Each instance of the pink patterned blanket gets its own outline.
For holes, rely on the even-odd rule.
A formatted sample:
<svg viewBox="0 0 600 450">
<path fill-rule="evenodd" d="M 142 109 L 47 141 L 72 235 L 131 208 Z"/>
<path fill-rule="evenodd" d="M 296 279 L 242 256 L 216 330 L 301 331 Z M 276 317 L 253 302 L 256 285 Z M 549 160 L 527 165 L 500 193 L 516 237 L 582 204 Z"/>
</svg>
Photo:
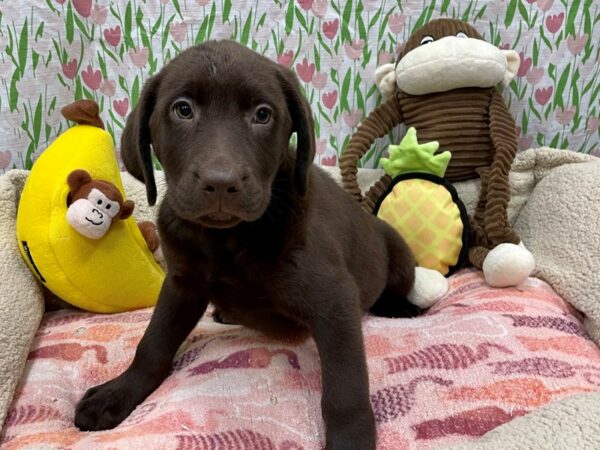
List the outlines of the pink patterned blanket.
<svg viewBox="0 0 600 450">
<path fill-rule="evenodd" d="M 86 389 L 114 377 L 126 368 L 151 315 L 150 309 L 121 314 L 99 315 L 69 311 L 47 313 L 34 341 L 25 372 L 0 437 L 1 448 L 9 450 L 48 444 L 50 448 L 97 449 L 269 449 L 286 450 L 322 448 L 323 427 L 320 415 L 320 374 L 317 351 L 312 340 L 296 346 L 270 341 L 256 333 L 240 327 L 215 324 L 210 318 L 204 318 L 185 342 L 174 361 L 172 375 L 115 430 L 84 434 L 73 427 L 74 406 Z M 372 402 L 378 425 L 378 448 L 391 450 L 432 448 L 478 438 L 489 430 L 541 406 L 573 394 L 600 390 L 600 352 L 582 329 L 580 314 L 558 297 L 547 284 L 531 278 L 521 289 L 494 289 L 486 286 L 479 271 L 465 270 L 451 278 L 451 291 L 440 303 L 418 319 L 398 319 L 364 318 L 364 329 L 371 383 Z"/>
</svg>

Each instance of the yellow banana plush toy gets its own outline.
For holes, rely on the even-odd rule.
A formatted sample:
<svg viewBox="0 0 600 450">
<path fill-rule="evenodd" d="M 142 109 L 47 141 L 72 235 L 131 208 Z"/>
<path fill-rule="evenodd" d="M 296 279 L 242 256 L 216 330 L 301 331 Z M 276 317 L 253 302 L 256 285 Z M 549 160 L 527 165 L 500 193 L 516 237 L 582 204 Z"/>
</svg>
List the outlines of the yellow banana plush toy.
<svg viewBox="0 0 600 450">
<path fill-rule="evenodd" d="M 33 166 L 22 193 L 17 216 L 17 236 L 19 248 L 28 266 L 43 285 L 63 300 L 84 310 L 102 313 L 118 312 L 155 305 L 164 277 L 164 272 L 151 253 L 159 247 L 154 225 L 148 222 L 137 224 L 131 215 L 134 203 L 126 199 L 110 134 L 104 130 L 96 102 L 82 100 L 62 108 L 63 115 L 78 124 L 59 136 L 42 154 Z"/>
</svg>

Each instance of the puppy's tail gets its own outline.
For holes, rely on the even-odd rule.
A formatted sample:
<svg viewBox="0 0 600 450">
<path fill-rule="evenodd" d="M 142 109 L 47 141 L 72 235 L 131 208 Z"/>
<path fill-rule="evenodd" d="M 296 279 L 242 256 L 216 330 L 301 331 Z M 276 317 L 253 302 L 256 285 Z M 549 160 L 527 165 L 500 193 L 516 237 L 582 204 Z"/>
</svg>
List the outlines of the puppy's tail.
<svg viewBox="0 0 600 450">
<path fill-rule="evenodd" d="M 370 310 L 374 315 L 385 317 L 412 317 L 417 315 L 421 312 L 419 308 L 408 301 L 407 297 L 414 284 L 415 278 L 415 270 L 416 264 L 415 259 L 409 247 L 400 235 L 390 226 L 382 221 L 381 225 L 385 228 L 384 235 L 388 252 L 388 278 L 385 290 Z"/>
</svg>

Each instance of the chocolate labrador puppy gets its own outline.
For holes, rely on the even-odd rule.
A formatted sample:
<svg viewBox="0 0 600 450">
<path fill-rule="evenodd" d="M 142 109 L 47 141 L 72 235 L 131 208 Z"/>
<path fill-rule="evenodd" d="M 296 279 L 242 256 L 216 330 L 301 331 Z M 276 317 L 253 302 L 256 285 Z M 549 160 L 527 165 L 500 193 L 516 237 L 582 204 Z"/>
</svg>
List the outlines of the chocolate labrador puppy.
<svg viewBox="0 0 600 450">
<path fill-rule="evenodd" d="M 146 83 L 137 106 L 127 120 L 121 144 L 122 154 L 127 170 L 146 184 L 149 203 L 156 202 L 151 147 L 164 169 L 168 189 L 160 206 L 158 225 L 168 270 L 154 313 L 129 368 L 117 378 L 89 390 L 77 406 L 74 424 L 82 430 L 102 430 L 116 427 L 169 375 L 173 356 L 211 303 L 227 318 L 277 339 L 294 340 L 314 337 L 322 366 L 322 408 L 328 449 L 375 449 L 375 424 L 369 396 L 369 388 L 360 318 L 367 309 L 386 316 L 411 316 L 419 311 L 405 299 L 413 285 L 415 263 L 408 247 L 391 227 L 366 212 L 323 171 L 311 165 L 316 150 L 311 110 L 294 73 L 232 41 L 211 41 L 182 52 Z M 288 148 L 292 132 L 297 133 L 297 150 Z"/>
</svg>

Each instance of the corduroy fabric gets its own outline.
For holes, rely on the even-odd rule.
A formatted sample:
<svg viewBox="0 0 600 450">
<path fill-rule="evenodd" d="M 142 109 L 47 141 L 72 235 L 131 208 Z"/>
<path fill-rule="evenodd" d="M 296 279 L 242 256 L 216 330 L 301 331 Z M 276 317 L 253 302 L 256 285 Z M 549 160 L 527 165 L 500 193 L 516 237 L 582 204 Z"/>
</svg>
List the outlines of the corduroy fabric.
<svg viewBox="0 0 600 450">
<path fill-rule="evenodd" d="M 340 158 L 340 166 L 344 188 L 362 203 L 364 209 L 370 212 L 393 180 L 385 174 L 363 197 L 357 184 L 356 175 L 360 158 L 367 152 L 376 139 L 384 136 L 401 123 L 416 128 L 421 142 L 438 141 L 440 145 L 438 152 L 451 151 L 452 157 L 445 176 L 451 183 L 479 177 L 481 181 L 481 194 L 475 211 L 470 219 L 471 231 L 471 248 L 469 262 L 480 269 L 488 250 L 503 242 L 516 243 L 520 241 L 507 220 L 507 207 L 510 196 L 508 174 L 517 150 L 516 125 L 500 93 L 495 87 L 487 88 L 464 88 L 443 92 L 416 96 L 397 90 L 393 96 L 372 112 L 358 128 Z M 432 35 L 438 39 L 445 35 L 455 35 L 457 31 L 464 31 L 471 37 L 482 38 L 470 25 L 457 20 L 441 19 L 431 22 L 416 32 L 407 43 L 402 55 L 414 48 L 423 35 Z"/>
</svg>

